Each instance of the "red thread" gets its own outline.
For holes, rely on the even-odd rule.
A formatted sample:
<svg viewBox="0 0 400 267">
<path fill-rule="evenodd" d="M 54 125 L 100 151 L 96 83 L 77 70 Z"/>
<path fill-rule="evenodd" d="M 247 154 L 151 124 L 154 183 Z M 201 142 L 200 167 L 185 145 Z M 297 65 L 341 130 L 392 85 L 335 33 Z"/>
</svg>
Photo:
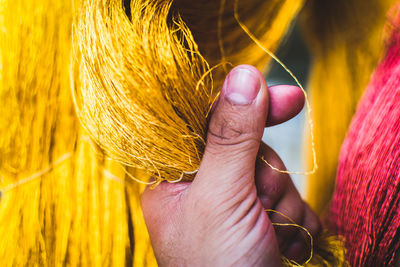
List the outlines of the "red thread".
<svg viewBox="0 0 400 267">
<path fill-rule="evenodd" d="M 341 150 L 338 168 L 336 190 L 332 201 L 330 219 L 334 231 L 346 238 L 347 258 L 352 266 L 384 266 L 393 265 L 399 253 L 400 245 L 400 33 L 392 28 L 392 35 L 389 41 L 386 57 L 376 70 L 359 106 Z"/>
</svg>

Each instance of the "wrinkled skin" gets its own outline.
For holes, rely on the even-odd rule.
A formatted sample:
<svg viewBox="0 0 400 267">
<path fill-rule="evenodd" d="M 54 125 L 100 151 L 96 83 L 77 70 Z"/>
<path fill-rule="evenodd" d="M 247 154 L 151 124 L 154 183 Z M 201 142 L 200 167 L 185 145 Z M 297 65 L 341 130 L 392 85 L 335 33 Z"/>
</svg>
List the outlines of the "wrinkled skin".
<svg viewBox="0 0 400 267">
<path fill-rule="evenodd" d="M 258 158 L 259 151 L 269 163 L 282 170 L 286 168 L 277 154 L 265 144 L 261 143 L 264 127 L 284 122 L 298 113 L 304 104 L 304 96 L 299 88 L 285 85 L 268 88 L 261 73 L 252 66 L 242 65 L 233 69 L 228 75 L 222 88 L 220 97 L 212 113 L 209 125 L 206 149 L 198 172 L 193 182 L 184 182 L 176 184 L 161 183 L 156 189 L 146 189 L 142 197 L 143 212 L 157 260 L 160 266 L 281 266 L 281 253 L 290 258 L 299 261 L 305 260 L 309 254 L 307 242 L 298 228 L 290 227 L 273 227 L 272 222 L 289 222 L 277 213 L 267 213 L 264 209 L 274 209 L 286 215 L 298 224 L 306 227 L 315 238 L 319 234 L 320 226 L 318 218 L 302 200 L 289 175 L 274 171 Z"/>
</svg>

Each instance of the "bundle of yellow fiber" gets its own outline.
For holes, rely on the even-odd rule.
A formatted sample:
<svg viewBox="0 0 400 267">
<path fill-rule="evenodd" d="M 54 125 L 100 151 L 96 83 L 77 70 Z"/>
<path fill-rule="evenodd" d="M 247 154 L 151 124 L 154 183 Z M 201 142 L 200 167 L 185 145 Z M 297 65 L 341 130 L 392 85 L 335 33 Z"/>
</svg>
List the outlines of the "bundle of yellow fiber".
<svg viewBox="0 0 400 267">
<path fill-rule="evenodd" d="M 80 84 L 75 84 L 74 97 L 80 119 L 91 136 L 110 156 L 125 165 L 145 170 L 159 182 L 163 180 L 174 181 L 192 178 L 199 166 L 205 143 L 205 136 L 208 113 L 217 93 L 210 67 L 208 62 L 220 62 L 222 57 L 234 64 L 239 62 L 260 64 L 268 59 L 263 51 L 255 48 L 254 42 L 244 34 L 234 17 L 234 9 L 246 12 L 243 21 L 249 18 L 250 27 L 255 26 L 255 31 L 268 48 L 275 48 L 302 4 L 298 1 L 266 1 L 256 0 L 251 3 L 232 1 L 221 7 L 219 1 L 204 1 L 198 4 L 187 1 L 132 1 L 130 5 L 130 17 L 126 16 L 121 1 L 84 1 L 76 19 L 74 41 L 76 56 L 74 70 Z M 195 41 L 183 18 L 189 17 L 189 26 L 194 28 L 202 48 Z M 216 84 L 220 84 L 223 75 L 216 75 Z M 228 39 L 230 44 L 220 49 L 219 44 L 225 44 Z M 213 32 L 208 32 L 209 28 L 221 29 Z M 219 40 L 218 35 L 224 36 Z"/>
<path fill-rule="evenodd" d="M 24 266 L 89 265 L 96 266 L 111 265 L 122 266 L 131 262 L 138 266 L 155 264 L 136 198 L 127 199 L 127 195 L 138 197 L 140 189 L 137 183 L 124 183 L 125 171 L 120 165 L 105 159 L 81 128 L 76 117 L 71 95 L 69 74 L 71 53 L 72 5 L 70 1 L 32 0 L 1 0 L 0 5 L 0 131 L 0 186 L 2 195 L 0 203 L 0 262 L 2 266 Z M 139 239 L 133 242 L 133 235 Z M 138 225 L 134 229 L 128 225 Z"/>
<path fill-rule="evenodd" d="M 72 176 L 71 161 L 71 151 L 74 145 L 76 124 L 74 123 L 73 106 L 68 104 L 68 91 L 62 88 L 68 88 L 68 74 L 65 70 L 68 66 L 70 45 L 69 38 L 71 14 L 68 10 L 70 5 L 47 1 L 43 3 L 36 3 L 32 1 L 4 1 L 0 5 L 0 54 L 1 58 L 0 91 L 1 114 L 0 119 L 0 169 L 2 193 L 0 209 L 1 236 L 0 245 L 0 262 L 7 265 L 23 265 L 29 262 L 43 263 L 49 261 L 48 250 L 53 235 L 62 239 L 68 237 L 63 233 L 68 227 L 63 221 L 61 212 L 64 208 L 67 215 L 71 212 L 68 198 L 64 198 L 61 184 L 67 182 L 66 177 Z M 50 206 L 46 198 L 60 196 L 52 202 L 58 213 L 45 212 Z M 54 260 L 64 248 L 57 246 L 54 253 L 50 253 Z M 35 180 L 37 176 L 51 177 L 51 171 L 57 179 Z M 59 190 L 51 190 L 49 183 L 60 183 Z M 22 188 L 17 183 L 23 183 L 26 179 L 30 180 Z M 64 122 L 55 128 L 57 120 Z M 54 143 L 55 137 L 61 142 Z M 68 12 L 62 13 L 64 7 Z M 55 223 L 59 231 L 55 231 Z M 67 129 L 72 130 L 70 135 Z M 67 186 L 64 190 L 69 191 Z"/>
<path fill-rule="evenodd" d="M 320 213 L 325 209 L 331 197 L 334 187 L 339 151 L 360 97 L 370 78 L 384 49 L 382 39 L 382 34 L 387 12 L 395 0 L 376 0 L 372 1 L 354 0 L 311 0 L 306 3 L 304 14 L 304 28 L 307 35 L 313 59 L 313 64 L 309 87 L 315 125 L 315 139 L 319 166 L 319 170 L 308 178 L 307 194 L 306 199 L 314 210 Z M 314 163 L 309 156 L 310 165 Z"/>
</svg>

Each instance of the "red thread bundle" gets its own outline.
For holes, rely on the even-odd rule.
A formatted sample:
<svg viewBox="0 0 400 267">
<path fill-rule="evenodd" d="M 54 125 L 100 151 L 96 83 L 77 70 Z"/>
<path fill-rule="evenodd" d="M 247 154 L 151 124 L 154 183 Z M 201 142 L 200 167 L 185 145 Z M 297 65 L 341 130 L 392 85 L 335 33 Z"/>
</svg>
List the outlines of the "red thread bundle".
<svg viewBox="0 0 400 267">
<path fill-rule="evenodd" d="M 383 61 L 377 68 L 359 106 L 341 150 L 337 178 L 336 190 L 332 202 L 330 219 L 334 231 L 346 238 L 346 247 L 348 251 L 347 259 L 352 266 L 385 266 L 394 264 L 400 253 L 400 35 L 397 29 L 392 35 L 388 44 L 387 54 Z"/>
</svg>

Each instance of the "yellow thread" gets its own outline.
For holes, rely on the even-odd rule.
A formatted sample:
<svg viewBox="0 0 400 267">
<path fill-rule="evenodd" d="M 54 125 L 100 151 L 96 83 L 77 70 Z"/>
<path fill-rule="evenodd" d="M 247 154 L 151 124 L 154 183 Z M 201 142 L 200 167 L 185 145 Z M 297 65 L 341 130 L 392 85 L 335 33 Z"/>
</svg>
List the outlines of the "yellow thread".
<svg viewBox="0 0 400 267">
<path fill-rule="evenodd" d="M 119 184 L 124 184 L 124 179 L 121 178 L 115 175 L 109 171 L 104 168 L 103 167 L 103 171 L 104 177 L 105 177 L 116 182 L 121 183 Z"/>
<path fill-rule="evenodd" d="M 174 15 L 169 19 L 172 0 L 161 3 L 145 2 L 146 8 L 139 2 L 131 1 L 132 21 L 127 20 L 122 10 L 120 1 L 108 1 L 98 0 L 82 4 L 82 11 L 77 13 L 77 22 L 74 26 L 74 51 L 72 72 L 80 83 L 72 82 L 72 94 L 79 119 L 91 137 L 113 159 L 127 166 L 143 169 L 160 181 L 165 179 L 170 181 L 179 180 L 183 170 L 193 170 L 198 168 L 205 141 L 198 136 L 204 136 L 207 122 L 206 116 L 213 99 L 211 71 L 217 67 L 211 68 L 200 53 L 191 33 L 179 15 Z"/>
<path fill-rule="evenodd" d="M 312 112 L 311 106 L 309 102 L 307 93 L 295 75 L 287 68 L 285 64 L 278 59 L 271 51 L 261 44 L 261 43 L 250 31 L 244 24 L 240 19 L 238 13 L 238 6 L 239 0 L 235 0 L 234 5 L 234 16 L 237 22 L 245 33 L 266 53 L 285 69 L 286 72 L 294 79 L 296 83 L 301 89 L 305 97 L 306 106 L 307 114 L 309 118 L 308 122 L 310 127 L 310 131 L 312 151 L 313 159 L 313 170 L 304 172 L 298 171 L 293 172 L 289 171 L 281 170 L 273 166 L 269 163 L 262 157 L 261 159 L 270 167 L 274 170 L 281 173 L 294 174 L 298 174 L 307 175 L 314 174 L 318 168 L 316 157 L 316 153 L 314 137 L 314 124 L 311 115 L 311 110 Z"/>
<path fill-rule="evenodd" d="M 223 40 L 222 35 L 222 17 L 223 17 L 226 0 L 221 0 L 220 3 L 220 7 L 218 17 L 218 33 L 217 31 L 219 48 L 221 55 L 221 60 L 222 62 L 226 62 L 225 52 Z M 224 66 L 225 76 L 228 72 L 228 71 L 225 65 Z"/>
<path fill-rule="evenodd" d="M 153 185 L 157 183 L 157 181 L 149 182 L 145 182 L 135 177 L 126 170 L 124 170 L 126 175 L 131 179 L 141 184 L 146 185 Z"/>
<path fill-rule="evenodd" d="M 213 71 L 219 67 L 223 66 L 225 67 L 228 63 L 228 65 L 233 66 L 233 64 L 229 62 L 224 61 L 210 68 L 201 76 L 196 85 L 196 91 L 198 91 L 201 84 L 203 84 L 203 80 L 213 72 L 211 71 Z M 213 83 L 211 83 L 211 92 L 213 92 Z"/>
<path fill-rule="evenodd" d="M 336 174 L 340 149 L 357 106 L 358 102 L 370 80 L 372 74 L 385 52 L 385 43 L 383 42 L 384 26 L 387 20 L 387 10 L 398 0 L 386 0 L 372 1 L 356 0 L 352 1 L 344 0 L 326 1 L 327 5 L 316 4 L 306 5 L 303 11 L 302 29 L 311 53 L 313 63 L 308 82 L 308 91 L 313 109 L 313 116 L 315 127 L 315 141 L 318 152 L 316 157 L 320 167 L 317 173 L 307 178 L 306 199 L 313 210 L 318 214 L 324 213 L 331 200 L 335 188 Z M 312 160 L 311 150 L 306 156 L 308 168 L 311 168 Z M 307 140 L 307 144 L 311 144 L 311 140 Z M 313 0 L 314 4 L 321 1 Z"/>
<path fill-rule="evenodd" d="M 45 174 L 49 172 L 55 167 L 72 157 L 73 153 L 67 153 L 63 155 L 53 163 L 51 164 L 47 167 L 27 177 L 20 180 L 15 183 L 8 185 L 4 188 L 0 188 L 1 193 L 5 193 L 17 187 L 28 183 L 34 180 L 39 178 Z"/>
<path fill-rule="evenodd" d="M 229 66 L 233 67 L 233 64 L 230 62 L 225 62 L 227 61 L 223 62 L 222 62 L 214 66 L 205 73 L 201 78 L 201 80 L 199 80 L 198 85 L 199 85 L 202 79 L 203 79 L 214 70 L 219 67 L 222 66 L 223 66 L 225 71 L 227 72 L 226 65 L 231 65 Z M 207 119 L 209 115 L 215 102 L 217 101 L 220 95 L 220 91 L 219 91 L 214 98 L 211 105 L 210 105 L 207 114 L 206 112 L 206 117 Z M 204 140 L 203 143 L 205 144 Z M 199 135 L 198 136 L 201 138 Z"/>
<path fill-rule="evenodd" d="M 104 168 L 103 169 L 103 173 L 105 176 L 105 177 L 120 183 L 123 184 L 124 182 L 125 181 L 121 178 L 115 175 Z M 131 179 L 143 185 L 153 185 L 157 182 L 146 182 L 139 179 L 135 177 L 124 168 L 124 171 L 127 176 Z M 89 143 L 93 150 L 94 152 L 96 149 L 95 144 L 94 144 L 92 139 L 87 135 L 81 135 L 79 138 L 80 141 L 83 141 Z M 128 167 L 132 167 L 125 164 L 123 163 L 125 162 L 120 162 L 111 158 L 106 158 L 109 160 L 117 162 L 123 165 Z"/>
<path fill-rule="evenodd" d="M 313 256 L 313 238 L 309 231 L 306 228 L 295 223 L 291 218 L 284 214 L 278 211 L 270 209 L 265 209 L 266 212 L 271 212 L 276 213 L 282 216 L 290 221 L 292 223 L 272 223 L 272 225 L 279 226 L 290 226 L 299 228 L 305 232 L 308 236 L 310 239 L 310 255 L 308 259 L 302 264 L 298 264 L 298 263 L 292 260 L 288 259 L 284 257 L 284 261 L 288 262 L 294 265 L 295 266 L 304 266 L 306 265 L 312 260 Z"/>
<path fill-rule="evenodd" d="M 28 183 L 32 181 L 41 177 L 47 173 L 51 171 L 57 166 L 61 164 L 72 157 L 73 153 L 66 153 L 53 163 L 44 169 L 33 174 L 28 177 L 21 179 L 17 182 L 6 186 L 6 187 L 0 189 L 1 193 L 5 193 L 15 188 Z M 110 179 L 120 183 L 124 183 L 123 179 L 122 179 L 103 168 L 103 172 L 105 176 L 105 177 L 110 178 Z M 129 177 L 132 178 L 132 179 L 142 184 L 150 185 L 154 183 L 146 183 L 135 178 L 131 176 Z M 88 139 L 84 141 L 90 141 L 90 139 Z M 127 173 L 128 177 L 131 174 Z"/>
<path fill-rule="evenodd" d="M 197 173 L 199 171 L 197 170 L 190 172 L 183 172 L 178 180 L 172 181 L 167 181 L 172 184 L 174 183 L 178 183 L 182 181 L 185 175 L 193 175 Z"/>
</svg>

